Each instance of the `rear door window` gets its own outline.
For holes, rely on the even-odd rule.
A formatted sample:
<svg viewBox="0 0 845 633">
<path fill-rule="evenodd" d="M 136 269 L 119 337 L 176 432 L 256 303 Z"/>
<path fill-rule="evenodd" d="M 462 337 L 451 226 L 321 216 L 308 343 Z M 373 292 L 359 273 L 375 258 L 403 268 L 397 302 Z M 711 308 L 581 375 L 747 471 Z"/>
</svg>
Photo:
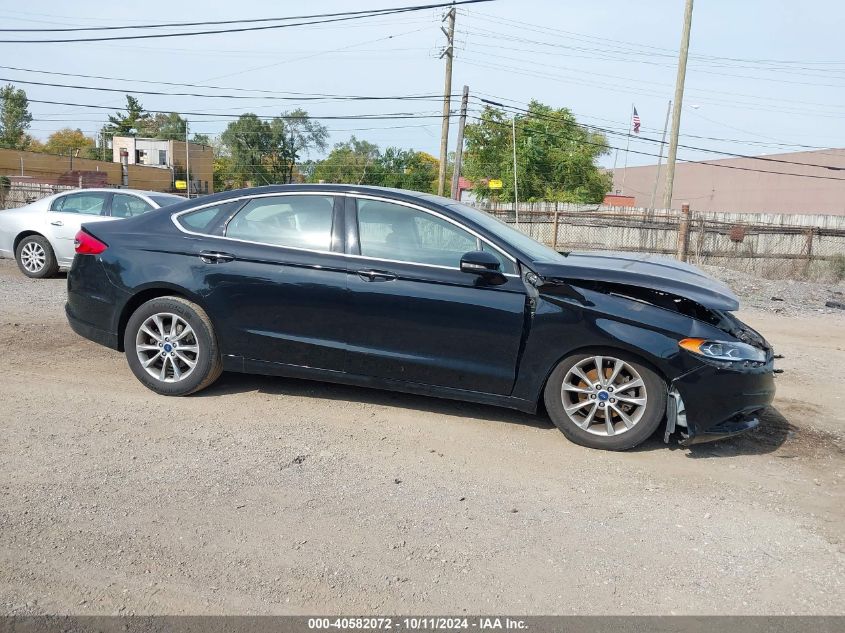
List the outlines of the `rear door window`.
<svg viewBox="0 0 845 633">
<path fill-rule="evenodd" d="M 241 199 L 227 202 L 180 214 L 176 220 L 188 232 L 207 234 L 211 235 L 219 233 L 218 227 L 244 202 Z"/>
<path fill-rule="evenodd" d="M 226 237 L 264 244 L 320 251 L 331 251 L 331 243 L 334 199 L 330 196 L 312 195 L 287 195 L 251 199 L 228 223 L 225 232 Z"/>
<path fill-rule="evenodd" d="M 62 196 L 54 200 L 51 206 L 52 211 L 67 213 L 73 213 L 98 216 L 104 214 L 107 198 L 111 194 L 107 192 L 81 192 Z"/>
<path fill-rule="evenodd" d="M 118 193 L 114 193 L 111 206 L 111 216 L 119 218 L 127 218 L 146 213 L 154 208 L 151 204 L 136 196 L 128 194 Z"/>
</svg>

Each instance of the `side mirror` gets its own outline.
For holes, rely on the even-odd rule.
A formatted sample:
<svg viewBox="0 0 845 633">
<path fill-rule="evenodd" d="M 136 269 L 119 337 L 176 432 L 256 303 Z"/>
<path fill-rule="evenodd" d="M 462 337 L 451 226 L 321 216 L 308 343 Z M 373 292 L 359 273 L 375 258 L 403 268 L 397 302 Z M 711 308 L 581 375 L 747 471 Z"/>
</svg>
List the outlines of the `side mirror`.
<svg viewBox="0 0 845 633">
<path fill-rule="evenodd" d="M 460 270 L 466 273 L 470 273 L 478 275 L 497 275 L 501 274 L 501 264 L 498 258 L 490 252 L 482 251 L 471 251 L 462 256 L 460 262 Z"/>
</svg>

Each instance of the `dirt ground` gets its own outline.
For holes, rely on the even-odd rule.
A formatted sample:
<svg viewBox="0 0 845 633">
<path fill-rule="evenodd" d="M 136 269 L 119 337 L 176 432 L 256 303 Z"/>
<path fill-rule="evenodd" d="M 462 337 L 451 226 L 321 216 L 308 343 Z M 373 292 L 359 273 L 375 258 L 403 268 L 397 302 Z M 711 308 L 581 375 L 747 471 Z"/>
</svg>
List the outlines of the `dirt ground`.
<svg viewBox="0 0 845 633">
<path fill-rule="evenodd" d="M 743 438 L 686 449 L 667 447 L 657 437 L 631 453 L 591 451 L 571 444 L 544 418 L 482 406 L 285 379 L 226 375 L 212 388 L 192 398 L 170 399 L 154 395 L 134 379 L 122 356 L 73 335 L 63 317 L 64 279 L 31 282 L 7 260 L 0 263 L 0 613 L 153 614 L 471 613 L 686 614 L 845 614 L 845 456 L 842 437 L 845 426 L 845 312 L 792 315 L 755 309 L 741 315 L 785 353 L 777 399 L 760 430 Z"/>
</svg>

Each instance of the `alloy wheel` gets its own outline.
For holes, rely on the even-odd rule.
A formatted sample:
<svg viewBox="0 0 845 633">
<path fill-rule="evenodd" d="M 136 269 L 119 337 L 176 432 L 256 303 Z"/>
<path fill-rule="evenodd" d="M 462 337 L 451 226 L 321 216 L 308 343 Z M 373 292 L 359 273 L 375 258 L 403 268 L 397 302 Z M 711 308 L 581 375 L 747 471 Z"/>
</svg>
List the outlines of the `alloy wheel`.
<svg viewBox="0 0 845 633">
<path fill-rule="evenodd" d="M 26 270 L 32 273 L 38 273 L 45 267 L 47 260 L 47 254 L 42 245 L 34 241 L 30 241 L 23 245 L 20 251 L 20 255 L 21 263 Z"/>
<path fill-rule="evenodd" d="M 197 364 L 200 350 L 198 341 L 194 331 L 184 318 L 172 313 L 159 313 L 147 318 L 139 328 L 136 337 L 136 353 L 143 369 L 154 378 L 160 381 L 172 383 L 182 381 L 192 374 Z"/>
<path fill-rule="evenodd" d="M 617 358 L 606 356 L 592 356 L 581 360 L 570 368 L 563 381 L 561 395 L 566 415 L 578 427 L 592 434 L 603 436 L 612 436 L 627 432 L 639 422 L 645 413 L 648 400 L 646 386 L 641 376 L 631 364 Z"/>
</svg>

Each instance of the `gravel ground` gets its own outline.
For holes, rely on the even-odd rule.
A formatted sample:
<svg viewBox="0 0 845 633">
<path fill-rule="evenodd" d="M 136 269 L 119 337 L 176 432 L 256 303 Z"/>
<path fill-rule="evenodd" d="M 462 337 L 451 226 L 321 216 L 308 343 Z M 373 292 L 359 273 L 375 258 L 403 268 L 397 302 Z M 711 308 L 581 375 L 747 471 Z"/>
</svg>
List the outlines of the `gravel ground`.
<svg viewBox="0 0 845 633">
<path fill-rule="evenodd" d="M 845 281 L 833 282 L 812 282 L 787 279 L 773 280 L 723 267 L 709 266 L 701 266 L 705 271 L 728 284 L 742 300 L 743 307 L 774 312 L 778 314 L 790 315 L 811 313 L 832 314 L 845 314 L 845 310 L 826 306 L 829 301 L 845 305 Z"/>
<path fill-rule="evenodd" d="M 845 515 L 842 390 L 845 361 L 845 314 L 805 314 L 799 319 L 754 309 L 742 314 L 786 353 L 778 398 L 762 429 L 743 438 L 687 449 L 665 447 L 656 437 L 632 453 L 602 453 L 572 445 L 546 419 L 494 408 L 303 381 L 227 375 L 200 396 L 178 399 L 155 396 L 134 379 L 122 356 L 73 335 L 63 317 L 64 280 L 32 281 L 21 276 L 10 261 L 0 261 L 0 423 L 0 614 L 418 613 L 741 614 L 845 614 Z"/>
</svg>

